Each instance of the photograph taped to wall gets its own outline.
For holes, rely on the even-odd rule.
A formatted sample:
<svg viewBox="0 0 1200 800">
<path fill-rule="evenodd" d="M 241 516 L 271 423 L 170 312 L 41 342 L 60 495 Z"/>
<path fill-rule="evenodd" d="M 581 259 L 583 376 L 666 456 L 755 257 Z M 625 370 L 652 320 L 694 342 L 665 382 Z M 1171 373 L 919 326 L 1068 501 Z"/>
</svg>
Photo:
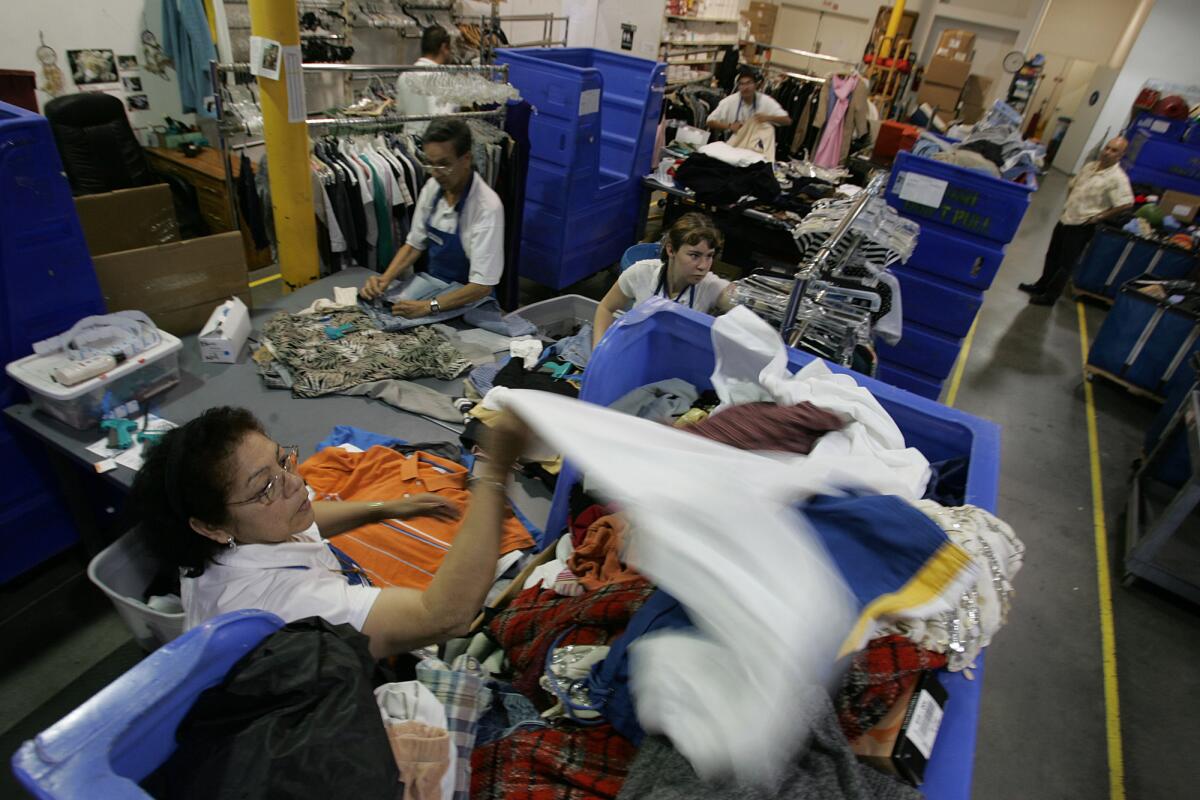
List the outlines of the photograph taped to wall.
<svg viewBox="0 0 1200 800">
<path fill-rule="evenodd" d="M 134 94 L 126 96 L 127 108 L 132 111 L 141 111 L 149 109 L 149 105 L 148 96 L 144 94 Z"/>
<path fill-rule="evenodd" d="M 117 55 L 117 61 L 118 67 L 120 72 L 135 72 L 139 70 L 139 64 L 136 55 Z"/>
<path fill-rule="evenodd" d="M 86 85 L 106 83 L 114 83 L 118 81 L 118 73 L 115 56 L 112 50 L 104 49 L 85 49 L 83 50 L 68 50 L 67 53 L 73 80 L 76 85 Z"/>
<path fill-rule="evenodd" d="M 140 77 L 130 77 L 126 76 L 121 78 L 125 91 L 132 92 L 138 93 L 143 91 L 142 82 Z"/>
</svg>

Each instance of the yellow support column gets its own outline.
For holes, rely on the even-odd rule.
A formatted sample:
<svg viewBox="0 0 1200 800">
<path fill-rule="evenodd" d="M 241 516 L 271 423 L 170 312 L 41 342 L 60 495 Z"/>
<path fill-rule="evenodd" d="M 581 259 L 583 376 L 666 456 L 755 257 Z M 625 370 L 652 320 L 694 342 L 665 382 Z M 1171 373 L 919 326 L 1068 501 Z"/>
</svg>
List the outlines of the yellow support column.
<svg viewBox="0 0 1200 800">
<path fill-rule="evenodd" d="M 892 48 L 902 19 L 905 6 L 905 0 L 895 0 L 894 4 L 886 31 L 877 54 L 877 60 L 880 62 L 891 54 Z"/>
<path fill-rule="evenodd" d="M 298 288 L 319 278 L 319 263 L 309 161 L 309 137 L 305 122 L 289 122 L 287 78 L 285 60 L 281 54 L 279 81 L 258 77 L 269 172 L 270 191 L 280 270 L 287 290 Z M 249 5 L 251 21 L 251 34 L 279 42 L 283 47 L 298 46 L 300 42 L 296 0 L 252 0 Z"/>
</svg>

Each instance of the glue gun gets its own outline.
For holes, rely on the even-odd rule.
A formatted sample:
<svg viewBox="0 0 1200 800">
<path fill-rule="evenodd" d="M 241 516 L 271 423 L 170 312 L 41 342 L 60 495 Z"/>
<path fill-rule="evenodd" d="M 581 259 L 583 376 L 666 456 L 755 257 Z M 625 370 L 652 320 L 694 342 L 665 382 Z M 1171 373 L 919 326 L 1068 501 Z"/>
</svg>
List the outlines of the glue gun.
<svg viewBox="0 0 1200 800">
<path fill-rule="evenodd" d="M 127 450 L 133 445 L 132 433 L 137 431 L 138 425 L 136 421 L 128 419 L 113 418 L 101 420 L 101 429 L 107 431 L 108 446 L 113 449 Z"/>
</svg>

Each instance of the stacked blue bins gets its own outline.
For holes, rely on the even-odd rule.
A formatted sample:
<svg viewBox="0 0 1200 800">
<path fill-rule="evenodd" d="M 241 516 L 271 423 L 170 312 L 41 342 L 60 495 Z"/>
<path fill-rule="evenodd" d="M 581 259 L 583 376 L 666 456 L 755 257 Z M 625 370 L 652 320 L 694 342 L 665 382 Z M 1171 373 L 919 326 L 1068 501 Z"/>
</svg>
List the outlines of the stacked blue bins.
<svg viewBox="0 0 1200 800">
<path fill-rule="evenodd" d="M 1149 185 L 1161 190 L 1174 190 L 1192 194 L 1200 194 L 1200 141 L 1189 135 L 1186 141 L 1181 138 L 1177 126 L 1168 126 L 1164 132 L 1158 132 L 1152 127 L 1141 128 L 1133 137 L 1121 164 L 1132 183 Z"/>
<path fill-rule="evenodd" d="M 1030 200 L 1031 188 L 950 164 L 902 152 L 897 155 L 886 192 L 886 201 L 903 216 L 922 225 L 917 246 L 907 264 L 892 267 L 900 284 L 904 324 L 902 339 L 897 345 L 878 344 L 878 379 L 935 400 L 940 396 L 944 382 L 952 371 L 963 341 L 1003 260 L 1005 247 L 1017 232 Z"/>
<path fill-rule="evenodd" d="M 46 118 L 23 109 L 0 102 L 0 360 L 7 363 L 30 354 L 33 342 L 61 333 L 83 316 L 106 312 L 71 194 Z M 57 483 L 41 445 L 13 430 L 8 422 L 0 416 L 0 459 L 5 465 L 6 477 L 0 490 L 0 584 L 77 542 L 78 534 L 55 487 Z M 0 408 L 27 401 L 24 391 L 4 374 L 0 374 Z"/>
<path fill-rule="evenodd" d="M 1141 276 L 1163 279 L 1187 278 L 1197 266 L 1197 261 L 1192 252 L 1175 245 L 1155 242 L 1113 227 L 1099 227 L 1074 269 L 1073 284 L 1076 289 L 1110 299 L 1115 299 L 1120 288 L 1128 281 Z"/>
<path fill-rule="evenodd" d="M 498 50 L 496 61 L 509 67 L 509 81 L 536 110 L 529 123 L 530 154 L 520 251 L 520 275 L 560 290 L 613 264 L 634 241 L 639 210 L 640 178 L 649 172 L 665 83 L 665 64 L 590 48 L 546 48 L 525 50 Z"/>
<path fill-rule="evenodd" d="M 1190 382 L 1191 376 L 1186 365 L 1193 353 L 1200 352 L 1200 317 L 1139 291 L 1137 280 L 1124 285 L 1096 335 L 1087 357 L 1089 372 L 1098 373 L 1163 399 L 1180 381 Z"/>
<path fill-rule="evenodd" d="M 1160 441 L 1192 391 L 1200 391 L 1200 357 L 1193 357 L 1187 368 L 1181 370 L 1167 385 L 1165 402 L 1147 431 L 1143 444 L 1143 454 L 1147 457 L 1160 446 Z M 1192 474 L 1186 424 L 1177 424 L 1172 430 L 1148 469 L 1150 476 L 1173 487 L 1180 488 Z"/>
</svg>

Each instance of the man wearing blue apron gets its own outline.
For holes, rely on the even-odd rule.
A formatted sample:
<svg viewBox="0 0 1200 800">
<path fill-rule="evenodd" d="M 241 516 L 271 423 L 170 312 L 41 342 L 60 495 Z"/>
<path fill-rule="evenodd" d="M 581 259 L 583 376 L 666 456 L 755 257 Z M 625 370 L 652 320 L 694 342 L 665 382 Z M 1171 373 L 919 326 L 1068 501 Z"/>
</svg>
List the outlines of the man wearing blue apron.
<svg viewBox="0 0 1200 800">
<path fill-rule="evenodd" d="M 422 188 L 414 208 L 412 227 L 406 241 L 383 274 L 369 278 L 359 293 L 369 301 L 381 296 L 394 279 L 406 276 L 422 253 L 426 253 L 428 274 L 444 281 L 463 285 L 428 300 L 400 300 L 393 305 L 393 313 L 409 318 L 420 318 L 474 303 L 487 296 L 500 281 L 503 269 L 504 213 L 500 197 L 474 172 L 471 152 L 472 142 L 470 128 L 461 119 L 439 118 L 431 123 L 424 134 L 422 148 L 426 170 L 432 176 Z"/>
</svg>

